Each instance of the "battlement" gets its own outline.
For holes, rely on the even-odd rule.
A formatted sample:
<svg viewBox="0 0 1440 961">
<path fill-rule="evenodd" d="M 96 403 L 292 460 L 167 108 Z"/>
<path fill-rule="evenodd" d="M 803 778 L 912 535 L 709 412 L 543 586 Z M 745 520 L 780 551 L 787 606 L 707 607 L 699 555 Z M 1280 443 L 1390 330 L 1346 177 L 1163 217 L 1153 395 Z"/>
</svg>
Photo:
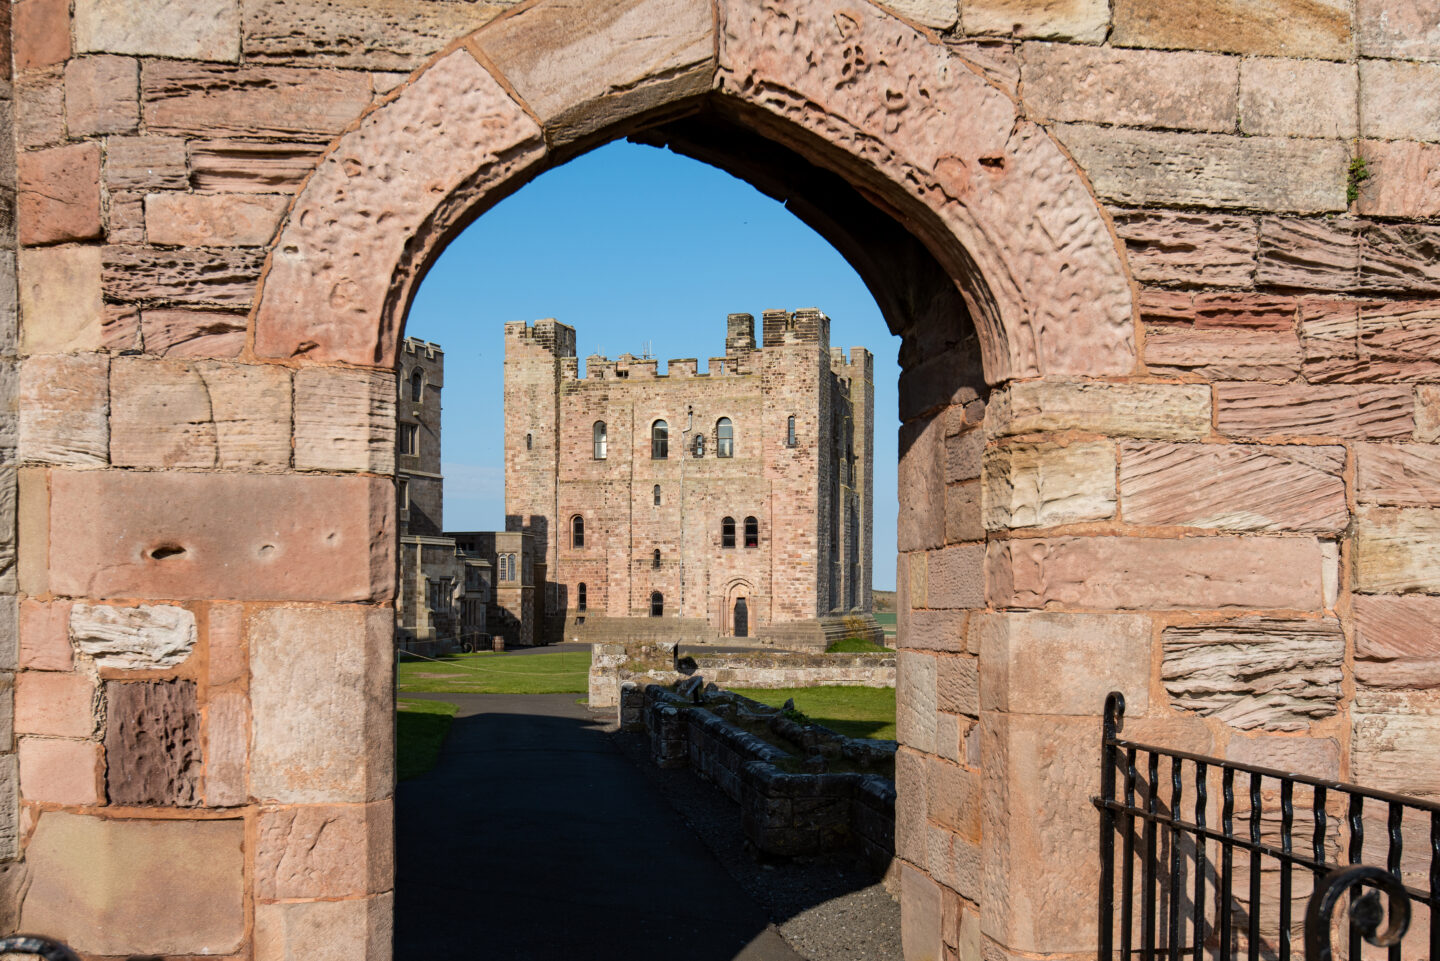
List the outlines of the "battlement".
<svg viewBox="0 0 1440 961">
<path fill-rule="evenodd" d="M 406 355 L 432 361 L 444 355 L 443 349 L 437 344 L 412 337 L 405 337 L 402 347 L 402 351 Z"/>
<path fill-rule="evenodd" d="M 830 319 L 817 308 L 805 308 L 790 312 L 779 310 L 767 310 L 762 313 L 763 335 L 763 346 L 767 348 L 779 346 L 813 344 L 829 351 L 829 333 Z"/>
<path fill-rule="evenodd" d="M 505 322 L 504 333 L 508 350 L 511 343 L 522 344 L 542 349 L 557 357 L 568 358 L 576 357 L 576 332 L 574 327 L 559 322 L 553 318 L 544 318 L 533 322 L 519 321 Z"/>
</svg>

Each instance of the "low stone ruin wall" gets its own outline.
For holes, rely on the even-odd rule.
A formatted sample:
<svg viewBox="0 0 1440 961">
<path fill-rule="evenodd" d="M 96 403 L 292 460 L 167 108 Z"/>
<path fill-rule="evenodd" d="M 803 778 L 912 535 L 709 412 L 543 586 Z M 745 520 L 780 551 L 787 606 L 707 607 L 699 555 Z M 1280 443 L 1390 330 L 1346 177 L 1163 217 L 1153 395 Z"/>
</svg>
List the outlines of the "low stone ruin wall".
<svg viewBox="0 0 1440 961">
<path fill-rule="evenodd" d="M 618 706 L 620 685 L 628 680 L 639 679 L 659 683 L 672 683 L 697 674 L 725 688 L 797 688 L 837 685 L 895 688 L 896 682 L 896 653 L 803 653 L 775 651 L 701 655 L 677 659 L 675 641 L 594 643 L 587 689 L 591 708 L 609 708 Z"/>
<path fill-rule="evenodd" d="M 712 687 L 702 691 L 702 680 L 696 676 L 681 683 L 680 694 L 662 685 L 627 682 L 621 686 L 620 718 L 622 729 L 649 733 L 652 759 L 660 768 L 689 767 L 740 805 L 745 836 L 762 854 L 774 856 L 810 855 L 849 849 L 857 851 L 878 874 L 888 872 L 894 853 L 895 791 L 893 773 L 895 742 L 847 738 L 819 726 L 798 724 L 779 710 Z M 744 729 L 733 721 L 742 718 L 769 731 L 774 742 Z M 773 742 L 792 744 L 793 750 L 784 749 Z"/>
</svg>

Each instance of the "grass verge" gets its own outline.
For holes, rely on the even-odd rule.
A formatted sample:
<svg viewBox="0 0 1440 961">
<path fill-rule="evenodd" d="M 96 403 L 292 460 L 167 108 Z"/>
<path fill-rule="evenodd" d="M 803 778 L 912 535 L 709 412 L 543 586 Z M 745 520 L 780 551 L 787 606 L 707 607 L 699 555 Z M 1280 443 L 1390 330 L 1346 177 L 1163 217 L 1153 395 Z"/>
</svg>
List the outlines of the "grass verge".
<svg viewBox="0 0 1440 961">
<path fill-rule="evenodd" d="M 588 689 L 589 651 L 521 655 L 491 652 L 448 656 L 435 660 L 402 660 L 398 666 L 398 689 L 402 692 L 446 692 L 508 694 L 585 693 Z"/>
<path fill-rule="evenodd" d="M 833 642 L 826 649 L 826 653 L 893 653 L 892 650 L 881 645 L 877 645 L 868 640 L 857 637 L 852 637 Z"/>
<path fill-rule="evenodd" d="M 896 739 L 896 702 L 894 688 L 873 688 L 850 686 L 824 686 L 798 689 L 732 689 L 738 693 L 767 705 L 782 706 L 787 699 L 794 699 L 796 709 L 808 716 L 811 720 L 848 736 L 878 739 Z"/>
<path fill-rule="evenodd" d="M 397 698 L 397 779 L 403 780 L 423 774 L 434 766 L 445 737 L 451 726 L 458 705 L 442 701 Z"/>
</svg>

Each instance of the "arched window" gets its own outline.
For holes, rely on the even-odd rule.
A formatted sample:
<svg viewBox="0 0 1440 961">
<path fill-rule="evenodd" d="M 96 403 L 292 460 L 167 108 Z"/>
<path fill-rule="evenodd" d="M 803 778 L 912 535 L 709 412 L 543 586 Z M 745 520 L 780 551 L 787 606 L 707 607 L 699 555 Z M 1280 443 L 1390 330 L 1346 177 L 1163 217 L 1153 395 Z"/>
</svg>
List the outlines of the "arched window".
<svg viewBox="0 0 1440 961">
<path fill-rule="evenodd" d="M 697 433 L 693 442 L 693 455 L 697 458 L 703 458 L 705 453 L 705 435 Z"/>
<path fill-rule="evenodd" d="M 653 423 L 651 435 L 652 459 L 668 459 L 668 423 L 663 420 L 658 420 Z"/>
<path fill-rule="evenodd" d="M 756 517 L 752 516 L 747 516 L 744 521 L 744 535 L 746 548 L 754 548 L 758 547 L 758 521 Z"/>
<path fill-rule="evenodd" d="M 661 489 L 660 485 L 654 485 L 653 490 L 653 502 L 654 506 L 660 506 L 662 502 L 661 495 Z"/>
<path fill-rule="evenodd" d="M 789 415 L 787 422 L 787 429 L 786 446 L 792 448 L 797 446 L 796 427 L 796 420 L 795 415 Z"/>
<path fill-rule="evenodd" d="M 716 428 L 717 447 L 716 456 L 722 458 L 729 458 L 734 456 L 734 435 L 732 421 L 728 418 L 720 418 L 717 423 Z"/>
<path fill-rule="evenodd" d="M 583 516 L 579 515 L 575 515 L 572 519 L 572 548 L 583 548 L 585 543 L 585 526 Z"/>
<path fill-rule="evenodd" d="M 650 597 L 650 617 L 659 617 L 663 616 L 663 609 L 664 603 L 663 594 L 657 591 L 652 593 Z"/>
<path fill-rule="evenodd" d="M 424 382 L 424 374 L 422 369 L 417 368 L 411 373 L 410 384 L 410 398 L 412 402 L 419 403 L 423 402 Z"/>
<path fill-rule="evenodd" d="M 527 451 L 533 449 L 533 436 L 531 433 L 527 433 L 525 439 L 525 443 Z"/>
<path fill-rule="evenodd" d="M 592 427 L 593 450 L 593 459 L 607 459 L 608 450 L 607 433 L 607 427 L 604 421 L 596 421 Z"/>
<path fill-rule="evenodd" d="M 735 520 L 731 517 L 727 516 L 722 519 L 721 529 L 722 539 L 722 548 L 735 548 Z"/>
<path fill-rule="evenodd" d="M 587 610 L 587 584 L 581 581 L 577 586 L 577 611 L 583 612 Z"/>
<path fill-rule="evenodd" d="M 652 569 L 659 569 L 661 565 L 661 552 L 658 548 L 653 551 L 652 560 Z"/>
</svg>

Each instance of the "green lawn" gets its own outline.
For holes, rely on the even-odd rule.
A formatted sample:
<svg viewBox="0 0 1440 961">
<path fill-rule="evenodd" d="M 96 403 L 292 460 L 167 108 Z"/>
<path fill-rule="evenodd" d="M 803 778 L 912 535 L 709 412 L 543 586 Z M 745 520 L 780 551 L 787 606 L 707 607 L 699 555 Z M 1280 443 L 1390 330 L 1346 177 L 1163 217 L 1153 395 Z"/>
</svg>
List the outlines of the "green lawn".
<svg viewBox="0 0 1440 961">
<path fill-rule="evenodd" d="M 896 739 L 896 702 L 894 688 L 874 688 L 847 686 L 826 686 L 800 689 L 732 689 L 737 693 L 768 705 L 782 706 L 787 699 L 793 699 L 798 710 L 816 722 L 848 736 L 881 739 Z"/>
<path fill-rule="evenodd" d="M 588 689 L 589 651 L 522 655 L 490 652 L 442 657 L 439 661 L 402 660 L 398 667 L 398 688 L 400 692 L 445 692 L 523 694 L 552 693 L 585 693 Z"/>
<path fill-rule="evenodd" d="M 881 645 L 877 645 L 863 638 L 851 637 L 831 643 L 826 649 L 826 653 L 893 653 L 892 650 Z"/>
<path fill-rule="evenodd" d="M 397 778 L 401 781 L 421 774 L 433 767 L 457 709 L 457 705 L 441 701 L 402 698 L 397 700 Z"/>
</svg>

